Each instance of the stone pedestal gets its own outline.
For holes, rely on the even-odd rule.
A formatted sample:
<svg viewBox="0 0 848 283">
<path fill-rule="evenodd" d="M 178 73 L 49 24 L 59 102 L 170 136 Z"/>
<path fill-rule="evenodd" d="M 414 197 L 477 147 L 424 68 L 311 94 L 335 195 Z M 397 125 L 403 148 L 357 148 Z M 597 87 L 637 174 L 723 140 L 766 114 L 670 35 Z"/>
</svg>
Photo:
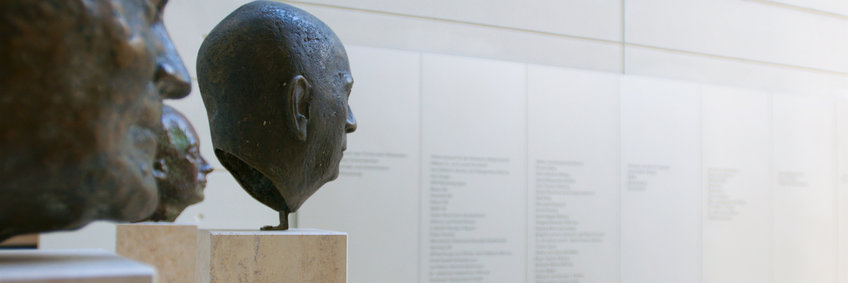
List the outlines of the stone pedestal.
<svg viewBox="0 0 848 283">
<path fill-rule="evenodd" d="M 6 283 L 11 282 L 78 283 L 154 283 L 155 271 L 153 267 L 123 258 L 108 252 L 97 250 L 9 250 L 0 252 L 0 282 Z"/>
<path fill-rule="evenodd" d="M 311 229 L 292 229 L 285 231 L 244 231 L 200 230 L 198 243 L 200 252 L 198 268 L 201 277 L 197 282 L 312 282 L 345 283 L 347 274 L 347 235 L 343 233 Z"/>
<path fill-rule="evenodd" d="M 0 243 L 0 249 L 33 249 L 38 248 L 39 238 L 39 234 L 27 234 L 25 235 L 21 235 L 10 238 Z"/>
<path fill-rule="evenodd" d="M 157 269 L 159 282 L 163 283 L 180 282 L 194 282 L 197 277 L 196 271 L 197 263 L 197 248 L 198 230 L 196 225 L 191 225 L 167 223 L 139 223 L 137 224 L 118 224 L 116 231 L 116 252 L 122 256 L 152 265 Z"/>
<path fill-rule="evenodd" d="M 163 283 L 178 282 L 299 282 L 345 283 L 347 274 L 347 235 L 343 233 L 311 229 L 291 229 L 286 231 L 200 230 L 194 225 L 187 225 L 163 223 L 145 223 L 141 224 L 122 224 L 117 227 L 117 251 L 120 255 L 152 265 L 157 268 L 159 281 Z"/>
</svg>

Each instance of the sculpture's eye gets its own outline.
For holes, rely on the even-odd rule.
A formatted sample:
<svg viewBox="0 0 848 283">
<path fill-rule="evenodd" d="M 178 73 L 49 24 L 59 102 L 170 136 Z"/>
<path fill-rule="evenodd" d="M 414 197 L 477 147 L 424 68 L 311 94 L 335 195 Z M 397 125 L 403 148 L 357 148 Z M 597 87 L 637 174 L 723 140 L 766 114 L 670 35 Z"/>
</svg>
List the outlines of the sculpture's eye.
<svg viewBox="0 0 848 283">
<path fill-rule="evenodd" d="M 145 14 L 145 19 L 150 23 L 162 22 L 162 14 L 164 7 L 168 0 L 147 0 L 142 3 Z"/>
<path fill-rule="evenodd" d="M 186 157 L 191 160 L 196 160 L 200 158 L 200 153 L 197 147 L 196 146 L 193 146 L 189 147 L 186 153 Z"/>
<path fill-rule="evenodd" d="M 158 179 L 163 180 L 167 178 L 167 173 L 166 173 L 168 169 L 164 159 L 159 159 L 154 162 L 153 167 L 153 171 L 152 173 L 154 177 Z"/>
<path fill-rule="evenodd" d="M 164 8 L 168 1 L 166 0 L 154 0 L 154 6 L 153 4 L 154 12 L 154 18 L 153 16 L 154 21 L 161 21 L 163 15 L 162 15 Z"/>
</svg>

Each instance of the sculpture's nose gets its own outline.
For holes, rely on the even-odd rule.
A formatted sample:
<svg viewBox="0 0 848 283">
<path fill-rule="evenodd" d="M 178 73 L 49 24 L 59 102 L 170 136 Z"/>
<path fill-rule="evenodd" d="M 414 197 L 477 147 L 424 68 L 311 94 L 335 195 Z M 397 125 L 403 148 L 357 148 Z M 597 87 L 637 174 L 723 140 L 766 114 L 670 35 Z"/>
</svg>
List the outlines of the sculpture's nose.
<svg viewBox="0 0 848 283">
<path fill-rule="evenodd" d="M 352 111 L 349 105 L 348 104 L 347 111 L 347 116 L 346 120 L 345 131 L 346 133 L 350 133 L 354 132 L 357 128 L 357 125 L 356 120 Z"/>
<path fill-rule="evenodd" d="M 157 89 L 160 95 L 163 99 L 176 99 L 185 97 L 191 92 L 191 81 L 190 76 L 184 64 L 178 54 L 164 26 L 156 25 L 155 30 L 160 40 L 157 49 L 156 68 L 154 76 L 154 81 Z"/>
<path fill-rule="evenodd" d="M 171 62 L 163 62 L 157 65 L 157 66 L 154 78 L 158 92 L 163 99 L 178 99 L 187 96 L 191 90 L 191 85 L 189 76 L 187 71 L 177 56 L 178 63 Z"/>
<path fill-rule="evenodd" d="M 205 175 L 211 173 L 214 169 L 206 160 L 201 157 L 202 163 L 198 171 L 204 174 Z"/>
</svg>

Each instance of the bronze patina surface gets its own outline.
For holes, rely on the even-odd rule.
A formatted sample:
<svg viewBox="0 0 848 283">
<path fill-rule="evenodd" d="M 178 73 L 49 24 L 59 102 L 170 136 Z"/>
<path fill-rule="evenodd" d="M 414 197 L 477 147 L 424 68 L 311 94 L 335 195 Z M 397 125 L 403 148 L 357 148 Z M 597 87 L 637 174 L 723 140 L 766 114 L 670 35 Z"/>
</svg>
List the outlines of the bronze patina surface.
<svg viewBox="0 0 848 283">
<path fill-rule="evenodd" d="M 169 106 L 164 105 L 162 111 L 162 127 L 157 131 L 158 143 L 156 154 L 156 160 L 153 166 L 153 172 L 159 192 L 160 201 L 156 211 L 146 220 L 155 221 L 164 221 L 173 222 L 186 207 L 204 200 L 203 191 L 206 185 L 206 175 L 214 170 L 201 155 L 199 149 L 199 138 L 194 128 L 183 114 Z"/>
<path fill-rule="evenodd" d="M 154 129 L 160 126 L 162 98 L 183 98 L 190 90 L 189 76 L 176 52 L 162 23 L 163 0 L 0 0 L 0 239 L 23 233 L 76 229 L 94 220 L 135 221 L 148 217 L 156 208 L 158 194 L 152 168 L 157 143 Z"/>
<path fill-rule="evenodd" d="M 356 130 L 356 123 L 348 103 L 348 99 L 353 81 L 344 47 L 332 30 L 317 18 L 304 11 L 279 2 L 257 1 L 238 8 L 215 27 L 204 41 L 199 52 L 197 64 L 198 81 L 208 116 L 216 155 L 221 162 L 251 196 L 280 213 L 280 225 L 262 227 L 266 229 L 284 230 L 288 228 L 287 214 L 296 211 L 306 199 L 327 182 L 338 177 L 339 163 L 346 146 L 346 134 Z"/>
</svg>

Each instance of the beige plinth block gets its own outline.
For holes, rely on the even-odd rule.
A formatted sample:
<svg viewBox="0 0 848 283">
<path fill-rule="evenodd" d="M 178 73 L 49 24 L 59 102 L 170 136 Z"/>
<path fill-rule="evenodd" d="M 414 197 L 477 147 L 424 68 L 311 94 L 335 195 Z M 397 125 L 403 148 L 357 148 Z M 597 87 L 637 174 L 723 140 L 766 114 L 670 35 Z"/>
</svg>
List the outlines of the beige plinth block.
<svg viewBox="0 0 848 283">
<path fill-rule="evenodd" d="M 139 224 L 121 224 L 117 226 L 116 235 L 116 252 L 122 256 L 152 265 L 157 269 L 159 282 L 163 283 L 182 282 L 192 282 L 196 280 L 198 230 L 196 225 L 189 225 L 166 223 L 141 223 Z"/>
<path fill-rule="evenodd" d="M 127 259 L 105 251 L 97 250 L 9 250 L 0 252 L 0 282 L 28 282 L 63 283 L 154 283 L 155 271 L 153 267 Z"/>
<path fill-rule="evenodd" d="M 0 249 L 7 248 L 37 248 L 39 241 L 39 234 L 27 234 L 25 235 L 21 235 L 10 238 L 0 243 Z"/>
<path fill-rule="evenodd" d="M 299 282 L 345 283 L 347 274 L 347 237 L 346 233 L 309 229 L 292 229 L 287 231 L 244 231 L 200 230 L 199 235 L 199 282 Z"/>
</svg>

